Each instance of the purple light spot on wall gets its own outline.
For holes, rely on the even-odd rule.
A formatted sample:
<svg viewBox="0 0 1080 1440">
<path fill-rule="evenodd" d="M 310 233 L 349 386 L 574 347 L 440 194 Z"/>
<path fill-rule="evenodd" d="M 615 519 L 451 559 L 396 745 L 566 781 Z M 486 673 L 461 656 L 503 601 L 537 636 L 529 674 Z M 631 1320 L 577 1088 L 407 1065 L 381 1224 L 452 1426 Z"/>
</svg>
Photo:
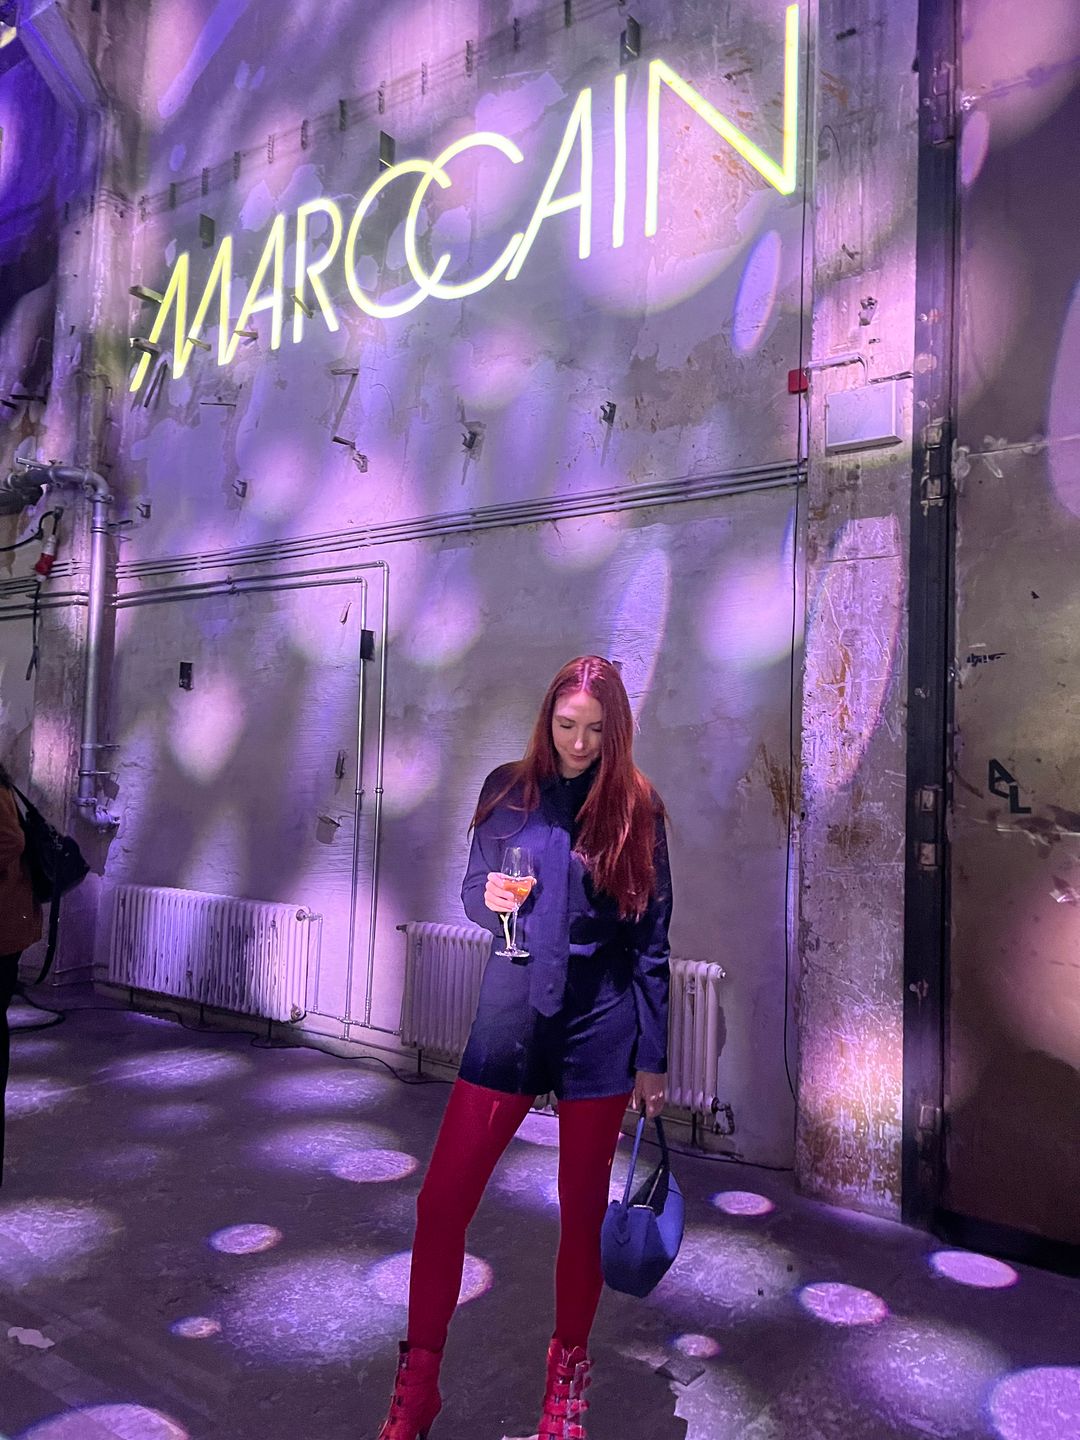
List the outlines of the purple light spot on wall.
<svg viewBox="0 0 1080 1440">
<path fill-rule="evenodd" d="M 252 1092 L 254 1098 L 267 1103 L 276 1111 L 294 1111 L 351 1108 L 384 1098 L 392 1081 L 377 1074 L 347 1067 L 344 1063 L 336 1069 L 278 1076 L 257 1086 Z"/>
<path fill-rule="evenodd" d="M 241 689 L 230 674 L 207 674 L 200 677 L 200 693 L 198 710 L 182 707 L 174 711 L 168 731 L 170 749 L 179 766 L 194 779 L 205 784 L 213 780 L 229 762 L 243 730 L 247 709 Z"/>
<path fill-rule="evenodd" d="M 192 1316 L 174 1322 L 170 1328 L 172 1333 L 182 1338 L 191 1339 L 201 1339 L 210 1338 L 221 1333 L 221 1325 L 217 1320 L 202 1316 Z"/>
<path fill-rule="evenodd" d="M 1020 1276 L 1012 1267 L 996 1259 L 963 1251 L 939 1251 L 930 1256 L 930 1266 L 938 1274 L 953 1281 L 978 1288 L 993 1289 L 1010 1287 L 1018 1282 Z"/>
<path fill-rule="evenodd" d="M 721 1354 L 721 1345 L 711 1337 L 701 1334 L 685 1333 L 676 1337 L 673 1343 L 674 1348 L 684 1355 L 694 1358 L 711 1358 Z"/>
<path fill-rule="evenodd" d="M 736 296 L 732 336 L 733 348 L 738 354 L 747 354 L 757 349 L 767 334 L 773 315 L 781 270 L 782 244 L 779 232 L 770 229 L 756 241 L 747 260 Z"/>
<path fill-rule="evenodd" d="M 655 546 L 634 559 L 608 620 L 609 636 L 604 654 L 625 656 L 622 673 L 635 718 L 639 715 L 650 688 L 659 656 L 667 640 L 667 624 L 672 584 L 670 559 L 663 548 Z"/>
<path fill-rule="evenodd" d="M 188 1431 L 161 1412 L 137 1405 L 109 1404 L 77 1408 L 35 1424 L 23 1432 L 18 1440 L 188 1440 Z"/>
<path fill-rule="evenodd" d="M 174 173 L 179 171 L 184 162 L 187 153 L 185 144 L 179 143 L 172 148 L 169 158 L 169 168 Z"/>
<path fill-rule="evenodd" d="M 986 110 L 974 110 L 967 113 L 963 120 L 959 162 L 961 182 L 964 187 L 972 185 L 982 168 L 990 148 L 990 118 Z"/>
<path fill-rule="evenodd" d="M 870 1291 L 839 1283 L 819 1283 L 806 1286 L 799 1295 L 799 1302 L 805 1309 L 818 1318 L 835 1325 L 844 1326 L 871 1325 L 881 1322 L 890 1313 L 884 1301 Z"/>
<path fill-rule="evenodd" d="M 372 1290 L 369 1271 L 370 1251 L 349 1256 L 314 1254 L 252 1271 L 228 1298 L 222 1318 L 223 1336 L 240 1350 L 278 1366 L 287 1365 L 314 1366 L 355 1362 L 385 1347 L 387 1334 L 396 1333 L 405 1315 L 405 1294 L 394 1306 L 387 1306 Z"/>
<path fill-rule="evenodd" d="M 402 1179 L 418 1170 L 419 1162 L 415 1157 L 399 1151 L 375 1149 L 348 1151 L 337 1157 L 330 1166 L 331 1173 L 340 1179 L 356 1183 L 388 1182 Z"/>
<path fill-rule="evenodd" d="M 397 1136 L 387 1129 L 358 1122 L 326 1120 L 290 1126 L 259 1142 L 256 1147 L 257 1158 L 278 1168 L 332 1172 L 332 1167 L 343 1155 L 362 1150 L 393 1150 Z"/>
<path fill-rule="evenodd" d="M 1001 1440 L 1080 1440 L 1080 1367 L 1039 1367 L 1018 1372 L 1005 1378 L 996 1385 L 991 1396 L 989 1408 L 992 1421 Z"/>
<path fill-rule="evenodd" d="M 148 1107 L 135 1117 L 132 1123 L 136 1128 L 154 1134 L 181 1131 L 189 1132 L 206 1129 L 218 1115 L 216 1107 L 203 1103 L 193 1102 L 185 1104 L 165 1104 Z"/>
<path fill-rule="evenodd" d="M 927 1434 L 983 1433 L 983 1409 L 991 1385 L 1008 1366 L 1003 1354 L 968 1332 L 932 1321 L 906 1322 L 893 1318 L 866 1336 L 859 1367 L 859 1378 L 870 1401 L 895 1424 L 898 1419 Z"/>
<path fill-rule="evenodd" d="M 403 1251 L 373 1265 L 367 1273 L 367 1282 L 376 1295 L 387 1305 L 403 1305 L 407 1303 L 411 1258 L 409 1251 Z M 469 1303 L 490 1289 L 493 1279 L 492 1269 L 486 1262 L 470 1254 L 466 1254 L 458 1305 Z"/>
<path fill-rule="evenodd" d="M 203 71 L 225 40 L 233 27 L 247 8 L 249 0 L 219 0 L 200 33 L 197 41 L 186 62 L 158 102 L 158 114 L 165 119 L 171 117 L 185 103 Z"/>
<path fill-rule="evenodd" d="M 807 752 L 814 757 L 804 770 L 808 794 L 832 791 L 847 783 L 857 769 L 876 730 L 893 676 L 903 608 L 904 575 L 898 522 L 895 515 L 848 521 L 839 530 L 830 558 L 834 562 L 862 559 L 864 564 L 831 563 L 823 565 L 819 589 L 812 605 L 808 629 L 815 638 L 808 644 L 804 687 L 804 734 Z M 862 1094 L 870 1074 L 880 1075 L 884 1057 L 863 1046 L 854 1048 L 848 1076 L 843 1076 L 841 1090 L 833 1083 L 829 1104 L 841 1104 L 850 1084 Z M 873 613 L 873 625 L 865 619 Z"/>
<path fill-rule="evenodd" d="M 772 1212 L 775 1208 L 773 1202 L 764 1196 L 753 1192 L 737 1191 L 721 1191 L 713 1197 L 712 1204 L 728 1215 L 749 1216 L 761 1216 Z"/>
<path fill-rule="evenodd" d="M 704 654 L 717 665 L 735 665 L 748 672 L 767 666 L 790 654 L 793 637 L 797 644 L 801 633 L 801 616 L 793 616 L 795 576 L 794 508 L 791 510 L 781 544 L 767 540 L 750 549 L 729 553 L 704 598 L 697 616 L 699 643 Z"/>
<path fill-rule="evenodd" d="M 121 1233 L 121 1223 L 108 1211 L 70 1201 L 38 1199 L 0 1209 L 0 1280 L 18 1286 L 40 1277 L 64 1278 L 83 1268 L 87 1259 L 110 1245 Z"/>
<path fill-rule="evenodd" d="M 179 1089 L 217 1083 L 244 1073 L 248 1068 L 247 1061 L 237 1055 L 221 1052 L 186 1049 L 144 1054 L 114 1062 L 102 1069 L 99 1074 L 110 1081 L 150 1089 Z"/>
<path fill-rule="evenodd" d="M 538 527 L 537 544 L 542 557 L 551 567 L 562 571 L 579 572 L 597 568 L 613 553 L 618 546 L 627 522 L 624 514 L 610 513 L 562 520 L 557 523 Z"/>
<path fill-rule="evenodd" d="M 241 1255 L 264 1252 L 277 1246 L 283 1238 L 282 1232 L 275 1227 L 258 1224 L 242 1224 L 221 1229 L 210 1236 L 208 1244 L 214 1249 L 224 1254 Z"/>
<path fill-rule="evenodd" d="M 1075 382 L 1080 365 L 1080 283 L 1075 288 L 1063 326 L 1055 362 L 1048 416 L 1048 431 L 1051 438 L 1080 435 L 1080 390 Z M 1050 471 L 1058 499 L 1075 516 L 1080 516 L 1080 466 L 1076 458 L 1076 441 L 1050 446 L 1048 452 Z"/>
</svg>

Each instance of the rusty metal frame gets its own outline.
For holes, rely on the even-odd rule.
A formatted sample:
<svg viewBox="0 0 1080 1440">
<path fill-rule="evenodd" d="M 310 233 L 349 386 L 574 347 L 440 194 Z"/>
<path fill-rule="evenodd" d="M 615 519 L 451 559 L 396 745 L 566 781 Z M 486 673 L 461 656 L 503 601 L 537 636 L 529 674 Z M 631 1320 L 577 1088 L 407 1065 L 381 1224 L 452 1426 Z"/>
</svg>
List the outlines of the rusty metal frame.
<svg viewBox="0 0 1080 1440">
<path fill-rule="evenodd" d="M 920 0 L 918 17 L 919 131 L 913 462 L 910 539 L 910 595 L 908 653 L 907 841 L 905 899 L 902 1214 L 909 1223 L 934 1225 L 944 1185 L 944 1071 L 949 922 L 949 866 L 947 817 L 950 803 L 951 665 L 953 651 L 955 514 L 951 480 L 951 455 L 955 421 L 955 282 L 957 231 L 957 156 L 954 95 L 958 41 L 958 0 Z"/>
</svg>

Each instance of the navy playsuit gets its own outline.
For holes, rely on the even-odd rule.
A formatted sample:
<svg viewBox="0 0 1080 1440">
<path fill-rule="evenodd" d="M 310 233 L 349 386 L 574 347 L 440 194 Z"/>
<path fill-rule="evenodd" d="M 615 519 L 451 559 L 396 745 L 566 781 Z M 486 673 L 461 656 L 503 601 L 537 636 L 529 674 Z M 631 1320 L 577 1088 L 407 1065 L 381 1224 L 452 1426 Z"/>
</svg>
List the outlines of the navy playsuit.
<svg viewBox="0 0 1080 1440">
<path fill-rule="evenodd" d="M 657 815 L 654 894 L 641 920 L 620 920 L 614 899 L 595 890 L 581 858 L 573 849 L 577 817 L 595 777 L 595 766 L 579 777 L 552 779 L 542 787 L 539 807 L 528 815 L 511 807 L 519 797 L 512 790 L 475 832 L 461 893 L 468 918 L 496 935 L 483 977 L 478 1009 L 459 1071 L 463 1080 L 498 1091 L 534 1095 L 552 1092 L 561 1100 L 612 1097 L 632 1090 L 636 1070 L 667 1073 L 669 965 L 668 927 L 673 903 L 663 816 Z M 532 852 L 538 881 L 518 915 L 518 944 L 530 951 L 530 960 L 513 960 L 494 954 L 504 940 L 500 918 L 485 906 L 483 896 L 489 872 L 500 872 L 506 844 L 527 846 Z M 506 767 L 500 767 L 485 780 L 481 800 L 505 784 Z M 546 904 L 545 886 L 558 903 Z"/>
</svg>

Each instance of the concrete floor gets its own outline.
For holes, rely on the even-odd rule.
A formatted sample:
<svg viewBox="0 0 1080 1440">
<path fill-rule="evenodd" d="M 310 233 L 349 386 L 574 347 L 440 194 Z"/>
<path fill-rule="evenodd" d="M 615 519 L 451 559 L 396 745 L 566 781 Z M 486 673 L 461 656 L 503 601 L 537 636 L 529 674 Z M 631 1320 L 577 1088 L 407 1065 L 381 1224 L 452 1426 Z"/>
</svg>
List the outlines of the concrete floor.
<svg viewBox="0 0 1080 1440">
<path fill-rule="evenodd" d="M 0 1436 L 14 1440 L 354 1440 L 373 1437 L 383 1416 L 401 1331 L 414 1199 L 448 1091 L 443 1083 L 407 1086 L 370 1061 L 341 1060 L 312 1050 L 255 1048 L 247 1036 L 189 1032 L 166 1020 L 98 1008 L 75 1012 L 59 1029 L 16 1037 L 9 1100 L 9 1168 L 0 1203 Z M 1080 1435 L 1080 1283 L 941 1249 L 929 1236 L 797 1198 L 787 1177 L 709 1159 L 677 1159 L 688 1204 L 688 1234 L 676 1267 L 647 1302 L 606 1294 L 595 1333 L 590 1440 L 892 1440 L 923 1435 L 971 1440 L 1073 1440 Z M 471 1231 L 465 1289 L 444 1364 L 445 1407 L 432 1440 L 477 1440 L 532 1434 L 550 1319 L 550 1271 L 557 1221 L 554 1199 L 555 1121 L 536 1113 L 510 1147 Z"/>
</svg>

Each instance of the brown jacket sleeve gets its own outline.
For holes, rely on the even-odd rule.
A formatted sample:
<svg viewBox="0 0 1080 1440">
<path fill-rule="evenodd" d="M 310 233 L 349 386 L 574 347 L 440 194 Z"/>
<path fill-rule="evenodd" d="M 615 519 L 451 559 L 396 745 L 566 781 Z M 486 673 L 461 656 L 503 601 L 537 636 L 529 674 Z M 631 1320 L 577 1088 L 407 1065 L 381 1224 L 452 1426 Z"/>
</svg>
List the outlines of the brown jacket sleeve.
<svg viewBox="0 0 1080 1440">
<path fill-rule="evenodd" d="M 29 872 L 24 859 L 25 839 L 12 791 L 7 785 L 0 784 L 0 955 L 18 954 L 41 937 L 41 909 L 34 899 Z"/>
<path fill-rule="evenodd" d="M 7 867 L 20 858 L 25 850 L 25 837 L 19 818 L 13 793 L 7 785 L 0 784 L 0 867 Z"/>
</svg>

